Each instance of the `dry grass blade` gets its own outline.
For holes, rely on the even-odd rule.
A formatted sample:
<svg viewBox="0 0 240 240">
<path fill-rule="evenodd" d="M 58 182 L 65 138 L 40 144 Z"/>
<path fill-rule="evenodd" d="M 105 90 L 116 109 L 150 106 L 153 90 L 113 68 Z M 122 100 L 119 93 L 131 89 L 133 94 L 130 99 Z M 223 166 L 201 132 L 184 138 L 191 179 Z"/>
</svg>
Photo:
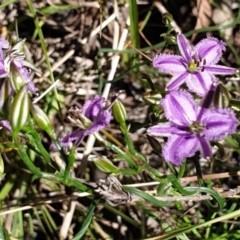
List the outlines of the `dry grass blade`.
<svg viewBox="0 0 240 240">
<path fill-rule="evenodd" d="M 212 14 L 212 8 L 210 2 L 210 0 L 197 0 L 197 21 L 194 29 L 199 29 L 201 28 L 208 27 L 210 23 Z M 192 41 L 194 41 L 196 34 L 193 34 L 191 40 Z"/>
</svg>

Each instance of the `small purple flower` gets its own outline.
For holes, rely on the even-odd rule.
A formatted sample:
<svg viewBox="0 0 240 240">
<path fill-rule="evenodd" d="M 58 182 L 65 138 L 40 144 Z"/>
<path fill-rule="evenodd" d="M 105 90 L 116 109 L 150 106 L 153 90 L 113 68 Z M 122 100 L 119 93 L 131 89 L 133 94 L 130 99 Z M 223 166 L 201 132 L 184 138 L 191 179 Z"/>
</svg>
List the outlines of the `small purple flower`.
<svg viewBox="0 0 240 240">
<path fill-rule="evenodd" d="M 168 84 L 167 83 L 166 89 L 169 91 L 176 90 L 185 82 L 188 88 L 200 96 L 203 96 L 209 89 L 212 84 L 216 82 L 215 74 L 220 75 L 227 75 L 236 73 L 236 69 L 215 64 L 220 60 L 223 51 L 225 51 L 225 43 L 222 41 L 212 37 L 209 37 L 202 40 L 194 47 L 192 48 L 183 34 L 178 34 L 177 41 L 179 49 L 181 56 L 177 55 L 165 54 L 161 54 L 154 57 L 153 62 L 153 66 L 165 72 L 174 75 Z"/>
<path fill-rule="evenodd" d="M 38 90 L 30 79 L 30 75 L 28 70 L 27 69 L 24 65 L 24 57 L 25 57 L 22 51 L 22 49 L 24 42 L 23 40 L 18 42 L 15 46 L 11 47 L 8 41 L 3 38 L 0 38 L 0 78 L 4 78 L 9 77 L 10 79 L 13 78 L 12 83 L 11 82 L 13 89 L 14 87 L 13 85 L 21 84 L 21 81 L 18 80 L 13 77 L 14 71 L 23 79 L 23 84 L 27 84 L 28 88 L 28 90 L 34 93 Z"/>
<path fill-rule="evenodd" d="M 78 126 L 79 128 L 69 135 L 65 137 L 60 140 L 62 146 L 68 146 L 70 142 L 74 142 L 75 146 L 78 146 L 81 142 L 84 137 L 99 131 L 108 125 L 111 119 L 111 114 L 109 110 L 109 109 L 104 108 L 104 105 L 105 99 L 98 95 L 96 95 L 93 99 L 86 101 L 84 105 L 83 104 L 82 113 L 79 108 L 74 108 L 70 109 L 71 116 L 70 120 L 74 123 L 74 125 Z"/>
<path fill-rule="evenodd" d="M 148 134 L 155 137 L 162 136 L 169 137 L 163 149 L 162 154 L 166 161 L 179 166 L 186 157 L 192 157 L 199 150 L 204 158 L 211 156 L 211 146 L 209 141 L 222 139 L 228 135 L 234 133 L 238 124 L 238 121 L 235 116 L 233 111 L 230 109 L 208 109 L 197 106 L 196 102 L 188 92 L 181 90 L 171 92 L 160 102 L 164 109 L 165 115 L 169 122 L 150 127 L 147 131 Z"/>
</svg>

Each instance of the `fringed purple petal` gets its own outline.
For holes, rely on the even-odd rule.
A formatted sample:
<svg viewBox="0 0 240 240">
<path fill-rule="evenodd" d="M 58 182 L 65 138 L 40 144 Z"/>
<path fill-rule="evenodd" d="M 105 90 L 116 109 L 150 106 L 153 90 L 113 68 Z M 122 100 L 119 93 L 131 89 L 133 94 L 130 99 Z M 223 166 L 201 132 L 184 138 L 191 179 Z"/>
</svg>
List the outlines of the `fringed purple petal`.
<svg viewBox="0 0 240 240">
<path fill-rule="evenodd" d="M 18 70 L 21 75 L 27 84 L 28 83 L 30 82 L 30 75 L 28 69 L 24 67 L 17 67 Z"/>
<path fill-rule="evenodd" d="M 78 137 L 77 138 L 74 143 L 76 145 L 74 146 L 79 146 L 85 136 L 84 133 L 84 131 L 79 131 Z"/>
<path fill-rule="evenodd" d="M 178 90 L 180 91 L 173 91 L 166 95 L 166 97 L 161 101 L 161 105 L 163 106 L 166 118 L 171 122 L 172 122 L 178 125 L 187 126 L 193 121 L 195 121 L 197 117 L 197 107 L 196 103 L 191 95 L 187 92 L 183 90 Z"/>
<path fill-rule="evenodd" d="M 111 119 L 111 115 L 110 111 L 106 110 L 105 110 L 99 114 L 99 115 L 92 124 L 92 125 L 88 127 L 89 128 L 84 131 L 84 136 L 86 136 L 94 133 L 101 130 L 106 127 L 109 123 Z"/>
<path fill-rule="evenodd" d="M 159 54 L 161 55 L 157 55 L 153 58 L 152 65 L 153 63 L 153 67 L 157 68 L 164 72 L 171 74 L 179 74 L 186 71 L 187 65 L 184 61 L 182 57 L 180 56 L 173 55 L 169 54 Z"/>
<path fill-rule="evenodd" d="M 191 78 L 191 74 L 189 74 L 189 73 L 185 71 L 185 72 L 182 73 L 182 74 L 174 76 L 166 86 L 166 90 L 169 91 L 177 90 L 186 80 L 187 79 Z"/>
<path fill-rule="evenodd" d="M 38 91 L 38 87 L 37 89 L 35 85 L 32 81 L 28 83 L 27 86 L 28 90 L 33 93 L 36 94 Z"/>
<path fill-rule="evenodd" d="M 188 135 L 189 133 L 185 131 L 180 129 L 176 126 L 168 122 L 166 123 L 160 123 L 157 125 L 151 127 L 147 129 L 147 134 L 149 134 L 151 136 L 157 137 L 162 136 L 169 137 L 173 134 L 182 135 Z"/>
<path fill-rule="evenodd" d="M 206 127 L 203 132 L 205 138 L 209 140 L 220 140 L 227 136 L 228 135 L 233 133 L 236 132 L 237 124 L 238 126 L 238 121 L 235 116 L 234 112 L 230 109 L 214 109 L 212 110 L 207 110 L 202 116 L 201 122 L 205 125 L 206 125 Z"/>
<path fill-rule="evenodd" d="M 184 35 L 182 34 L 178 34 L 177 38 L 178 46 L 180 52 L 182 56 L 185 60 L 186 62 L 190 62 L 191 61 L 191 57 L 192 53 L 191 55 L 192 50 L 190 45 L 188 41 Z"/>
<path fill-rule="evenodd" d="M 205 65 L 204 68 L 205 73 L 206 71 L 212 74 L 217 75 L 227 75 L 236 74 L 237 70 L 235 68 L 227 67 L 219 65 Z"/>
<path fill-rule="evenodd" d="M 102 111 L 103 107 L 103 104 L 105 100 L 101 96 L 97 95 L 92 99 L 88 100 L 87 100 L 83 106 L 82 110 L 82 114 L 84 115 L 92 121 L 94 121 L 97 116 L 99 115 L 100 111 Z"/>
<path fill-rule="evenodd" d="M 101 96 L 97 95 L 92 99 L 87 101 L 86 102 L 83 107 L 82 113 L 93 122 L 91 126 L 86 130 L 85 135 L 88 135 L 93 133 L 102 129 L 107 125 L 108 125 L 111 119 L 111 114 L 109 110 L 105 110 L 103 105 L 105 100 Z"/>
<path fill-rule="evenodd" d="M 202 96 L 206 94 L 210 89 L 212 85 L 215 81 L 215 77 L 211 75 L 207 72 L 198 72 L 191 74 L 191 78 L 187 78 L 186 80 L 186 84 L 190 91 L 194 92 L 195 93 L 200 96 Z"/>
<path fill-rule="evenodd" d="M 194 52 L 199 54 L 201 58 L 206 60 L 206 64 L 210 65 L 212 64 L 216 64 L 220 59 L 222 55 L 223 51 L 225 51 L 226 48 L 225 47 L 226 44 L 222 41 L 212 37 L 208 37 L 200 41 L 194 48 Z"/>
<path fill-rule="evenodd" d="M 99 116 L 98 116 L 96 121 L 95 122 L 96 124 L 105 125 L 105 126 L 109 124 L 111 119 L 112 119 L 112 115 L 110 111 L 108 110 L 103 110 Z"/>
<path fill-rule="evenodd" d="M 198 138 L 200 145 L 200 151 L 201 155 L 205 158 L 210 157 L 212 154 L 212 149 L 209 141 L 202 137 L 197 136 L 199 137 Z"/>
<path fill-rule="evenodd" d="M 199 148 L 199 143 L 198 139 L 194 136 L 190 137 L 188 137 L 173 135 L 173 136 L 169 138 L 163 149 L 163 150 L 162 154 L 166 161 L 171 163 L 174 165 L 178 166 L 183 162 L 184 158 L 190 157 L 194 156 L 194 155 Z"/>
<path fill-rule="evenodd" d="M 204 109 L 209 109 L 211 106 L 213 102 L 214 96 L 216 89 L 216 84 L 212 84 L 210 87 L 210 88 L 203 97 L 199 104 L 200 107 Z M 199 113 L 198 116 L 199 118 Z"/>
<path fill-rule="evenodd" d="M 76 130 L 72 133 L 60 139 L 60 142 L 63 147 L 66 147 L 70 145 L 70 143 L 75 142 L 76 144 L 76 146 L 78 146 L 83 138 L 84 132 L 84 130 L 80 129 L 78 129 Z"/>
</svg>

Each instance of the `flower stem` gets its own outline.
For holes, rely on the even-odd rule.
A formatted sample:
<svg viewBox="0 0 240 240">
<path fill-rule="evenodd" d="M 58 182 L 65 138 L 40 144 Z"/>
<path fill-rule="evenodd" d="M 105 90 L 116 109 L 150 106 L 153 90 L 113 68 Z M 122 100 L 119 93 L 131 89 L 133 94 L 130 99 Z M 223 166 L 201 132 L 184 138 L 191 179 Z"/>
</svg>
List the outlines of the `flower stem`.
<svg viewBox="0 0 240 240">
<path fill-rule="evenodd" d="M 111 143 L 106 140 L 105 140 L 97 133 L 94 134 L 94 135 L 98 141 L 102 143 L 107 147 L 111 149 L 113 151 L 118 154 L 127 161 L 130 166 L 135 169 L 137 168 L 137 165 L 128 154 L 124 152 L 115 145 Z"/>
</svg>

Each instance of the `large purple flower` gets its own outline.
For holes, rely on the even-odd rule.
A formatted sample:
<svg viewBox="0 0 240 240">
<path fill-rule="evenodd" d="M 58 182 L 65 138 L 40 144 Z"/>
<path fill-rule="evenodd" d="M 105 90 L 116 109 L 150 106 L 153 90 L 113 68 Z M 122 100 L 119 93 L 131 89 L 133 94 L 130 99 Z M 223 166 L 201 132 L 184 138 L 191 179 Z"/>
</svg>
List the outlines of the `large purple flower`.
<svg viewBox="0 0 240 240">
<path fill-rule="evenodd" d="M 204 158 L 211 156 L 211 147 L 209 141 L 222 139 L 228 135 L 234 133 L 238 124 L 236 117 L 231 109 L 208 109 L 197 106 L 196 102 L 188 92 L 181 90 L 177 91 L 172 91 L 160 102 L 164 109 L 165 115 L 169 122 L 150 127 L 147 131 L 148 134 L 155 137 L 162 136 L 170 137 L 164 147 L 162 154 L 166 161 L 179 166 L 186 157 L 192 157 L 199 150 Z"/>
<path fill-rule="evenodd" d="M 209 89 L 212 84 L 216 82 L 215 74 L 220 75 L 227 75 L 236 73 L 236 69 L 215 64 L 220 60 L 223 51 L 225 51 L 225 43 L 222 41 L 212 37 L 209 37 L 202 40 L 194 47 L 192 48 L 183 34 L 178 34 L 177 41 L 179 49 L 181 56 L 168 54 L 161 54 L 154 57 L 153 62 L 153 66 L 165 72 L 174 75 L 168 84 L 167 83 L 166 89 L 169 91 L 176 90 L 185 82 L 190 91 L 194 92 L 200 96 L 203 96 Z"/>
<path fill-rule="evenodd" d="M 105 99 L 98 95 L 96 95 L 93 99 L 86 101 L 84 105 L 83 106 L 82 111 L 79 109 L 75 107 L 75 108 L 70 109 L 71 118 L 70 119 L 74 125 L 78 126 L 79 128 L 69 135 L 65 137 L 60 140 L 62 146 L 68 146 L 70 142 L 75 142 L 73 143 L 77 146 L 81 143 L 82 139 L 86 136 L 94 133 L 102 129 L 109 124 L 109 123 L 111 119 L 111 113 L 109 109 L 105 109 L 104 106 Z"/>
</svg>

